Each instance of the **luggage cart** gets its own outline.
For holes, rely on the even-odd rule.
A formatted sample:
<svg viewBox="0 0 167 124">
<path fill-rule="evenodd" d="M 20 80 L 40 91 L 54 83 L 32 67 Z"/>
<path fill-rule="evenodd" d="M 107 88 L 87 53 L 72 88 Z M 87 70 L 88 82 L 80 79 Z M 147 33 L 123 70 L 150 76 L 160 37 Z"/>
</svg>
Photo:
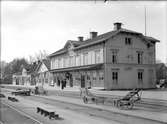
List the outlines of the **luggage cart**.
<svg viewBox="0 0 167 124">
<path fill-rule="evenodd" d="M 141 89 L 134 89 L 131 91 L 126 95 L 124 97 L 120 99 L 114 100 L 114 106 L 115 106 L 121 109 L 127 108 L 128 109 L 132 109 L 134 105 L 135 102 L 136 104 L 136 102 L 141 100 L 141 93 L 142 95 Z"/>
</svg>

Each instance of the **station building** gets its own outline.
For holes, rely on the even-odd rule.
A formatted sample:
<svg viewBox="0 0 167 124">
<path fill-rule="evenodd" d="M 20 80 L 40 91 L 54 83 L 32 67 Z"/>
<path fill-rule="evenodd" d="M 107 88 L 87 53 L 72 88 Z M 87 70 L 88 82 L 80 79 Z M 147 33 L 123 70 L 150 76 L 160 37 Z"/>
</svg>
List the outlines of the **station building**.
<svg viewBox="0 0 167 124">
<path fill-rule="evenodd" d="M 107 90 L 114 89 L 121 89 L 144 88 L 144 89 L 151 88 L 155 88 L 156 84 L 155 59 L 155 48 L 156 42 L 160 42 L 160 41 L 152 37 L 145 36 L 141 33 L 134 31 L 122 28 L 122 23 L 116 22 L 118 23 L 114 23 L 114 28 L 112 31 L 99 35 L 98 36 L 98 32 L 90 32 L 90 38 L 85 40 L 82 36 L 78 37 L 78 41 L 72 40 L 68 40 L 63 48 L 49 55 L 51 63 L 50 71 L 53 75 L 53 79 L 55 84 L 59 86 L 61 85 L 61 80 L 67 79 L 67 85 L 71 86 L 71 87 L 75 86 L 84 87 L 100 87 Z"/>
</svg>

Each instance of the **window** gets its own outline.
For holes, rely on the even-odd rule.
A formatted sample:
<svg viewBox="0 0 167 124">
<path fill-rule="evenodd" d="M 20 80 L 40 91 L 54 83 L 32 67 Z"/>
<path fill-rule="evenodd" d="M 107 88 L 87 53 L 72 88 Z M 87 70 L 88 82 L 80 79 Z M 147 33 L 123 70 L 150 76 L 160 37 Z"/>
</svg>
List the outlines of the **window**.
<svg viewBox="0 0 167 124">
<path fill-rule="evenodd" d="M 96 50 L 98 51 L 95 51 L 95 63 L 100 63 L 100 50 Z"/>
<path fill-rule="evenodd" d="M 112 77 L 113 83 L 117 84 L 118 82 L 118 72 L 117 71 L 113 71 L 112 73 Z"/>
<path fill-rule="evenodd" d="M 81 59 L 80 55 L 77 55 L 76 58 L 76 66 L 80 66 L 81 64 Z"/>
<path fill-rule="evenodd" d="M 105 73 L 101 72 L 99 74 L 99 80 L 104 80 L 104 74 Z"/>
<path fill-rule="evenodd" d="M 63 67 L 66 67 L 66 56 L 63 60 Z"/>
<path fill-rule="evenodd" d="M 96 72 L 93 72 L 93 80 L 96 80 L 97 74 L 96 76 Z"/>
<path fill-rule="evenodd" d="M 69 60 L 70 58 L 69 63 L 70 68 L 73 64 L 73 57 L 71 55 L 70 57 Z"/>
<path fill-rule="evenodd" d="M 87 76 L 87 80 L 90 80 L 90 76 L 88 74 Z"/>
<path fill-rule="evenodd" d="M 55 59 L 55 68 L 58 68 L 58 59 Z"/>
<path fill-rule="evenodd" d="M 143 74 L 144 70 L 138 70 L 138 82 L 141 83 L 143 82 Z"/>
<path fill-rule="evenodd" d="M 112 50 L 112 63 L 114 64 L 118 62 L 117 57 L 117 50 Z"/>
<path fill-rule="evenodd" d="M 142 72 L 138 72 L 138 80 L 143 80 L 143 73 Z"/>
<path fill-rule="evenodd" d="M 51 59 L 51 69 L 54 69 L 54 59 Z"/>
<path fill-rule="evenodd" d="M 116 55 L 114 53 L 112 56 L 112 63 L 117 63 Z"/>
<path fill-rule="evenodd" d="M 137 53 L 137 60 L 138 64 L 142 64 L 143 62 L 143 52 L 139 51 Z"/>
<path fill-rule="evenodd" d="M 149 55 L 148 64 L 154 64 L 153 53 L 154 52 L 149 52 L 148 55 Z"/>
<path fill-rule="evenodd" d="M 58 68 L 61 68 L 61 59 L 58 59 Z"/>
<path fill-rule="evenodd" d="M 66 66 L 69 67 L 70 65 L 70 58 L 68 56 L 66 59 Z"/>
<path fill-rule="evenodd" d="M 132 43 L 132 39 L 131 38 L 127 38 L 126 36 L 125 41 L 126 46 L 127 45 L 131 45 Z"/>
<path fill-rule="evenodd" d="M 88 63 L 88 53 L 85 53 L 83 56 L 83 65 L 87 65 Z"/>
</svg>

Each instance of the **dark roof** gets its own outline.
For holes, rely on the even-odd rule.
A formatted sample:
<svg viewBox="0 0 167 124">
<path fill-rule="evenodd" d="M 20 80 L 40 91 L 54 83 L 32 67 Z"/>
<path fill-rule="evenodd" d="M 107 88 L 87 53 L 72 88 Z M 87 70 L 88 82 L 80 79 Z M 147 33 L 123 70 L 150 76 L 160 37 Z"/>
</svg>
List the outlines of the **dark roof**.
<svg viewBox="0 0 167 124">
<path fill-rule="evenodd" d="M 149 36 L 144 36 L 145 38 L 153 43 L 160 42 L 159 40 Z"/>
<path fill-rule="evenodd" d="M 50 69 L 50 60 L 48 59 L 44 59 L 38 62 L 39 63 L 37 67 L 36 66 L 36 71 L 38 71 L 42 64 L 42 63 L 46 66 L 49 71 Z"/>
<path fill-rule="evenodd" d="M 50 70 L 50 60 L 49 59 L 45 59 L 41 61 L 44 63 L 48 70 Z"/>
<path fill-rule="evenodd" d="M 78 66 L 66 68 L 54 69 L 50 71 L 53 72 L 67 72 L 73 70 L 71 71 L 83 70 L 87 70 L 92 69 L 90 70 L 95 69 L 95 70 L 103 68 L 103 64 L 94 64 L 92 65 Z"/>
<path fill-rule="evenodd" d="M 40 63 L 39 61 L 37 62 L 32 63 L 29 70 L 27 70 L 27 72 L 28 74 L 35 73 L 37 68 L 38 68 L 38 67 Z"/>
<path fill-rule="evenodd" d="M 67 52 L 67 50 L 63 48 L 49 55 L 49 57 L 59 54 L 61 54 Z"/>
<path fill-rule="evenodd" d="M 141 33 L 126 29 L 122 28 L 121 29 L 112 31 L 99 35 L 96 37 L 92 39 L 88 39 L 84 41 L 70 41 L 70 40 L 66 42 L 65 46 L 69 43 L 73 44 L 74 48 L 75 46 L 74 50 L 82 48 L 87 46 L 92 45 L 99 43 L 104 42 L 108 39 L 112 37 L 113 37 L 119 33 L 127 33 L 134 34 L 139 36 L 143 39 L 145 40 L 143 41 L 150 43 L 150 42 L 153 43 L 158 42 L 160 41 L 156 39 L 151 37 L 145 36 Z M 66 52 L 67 52 L 67 48 L 66 50 L 65 47 L 49 55 L 49 57 L 51 57 L 57 55 L 62 54 Z"/>
</svg>

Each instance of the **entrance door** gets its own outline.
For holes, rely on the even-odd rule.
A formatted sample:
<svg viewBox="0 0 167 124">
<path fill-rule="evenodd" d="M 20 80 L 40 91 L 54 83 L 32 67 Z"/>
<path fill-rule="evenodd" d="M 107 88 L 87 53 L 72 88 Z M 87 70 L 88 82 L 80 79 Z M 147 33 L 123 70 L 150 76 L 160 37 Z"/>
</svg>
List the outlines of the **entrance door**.
<svg viewBox="0 0 167 124">
<path fill-rule="evenodd" d="M 81 88 L 85 88 L 85 75 L 81 75 Z"/>
</svg>

